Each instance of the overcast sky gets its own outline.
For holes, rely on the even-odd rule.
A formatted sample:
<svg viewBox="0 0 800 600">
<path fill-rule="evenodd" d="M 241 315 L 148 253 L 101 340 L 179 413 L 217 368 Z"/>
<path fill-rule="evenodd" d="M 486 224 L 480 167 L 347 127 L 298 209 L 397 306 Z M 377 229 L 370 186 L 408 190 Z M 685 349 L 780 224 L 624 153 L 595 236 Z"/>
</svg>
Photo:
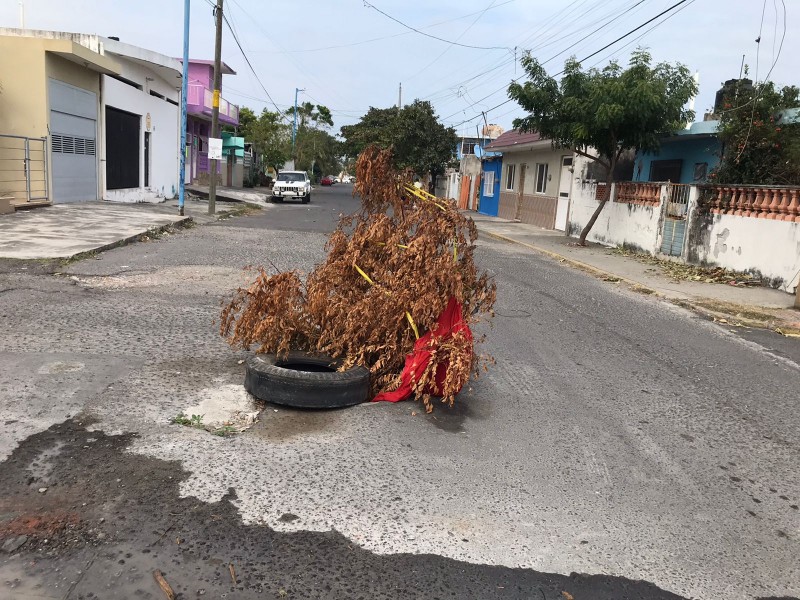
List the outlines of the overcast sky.
<svg viewBox="0 0 800 600">
<path fill-rule="evenodd" d="M 509 128 L 513 119 L 521 114 L 512 101 L 494 108 L 508 99 L 505 90 L 511 79 L 521 75 L 518 58 L 528 48 L 555 74 L 570 54 L 582 59 L 676 4 L 676 0 L 354 0 L 225 0 L 225 12 L 256 72 L 250 70 L 227 27 L 224 34 L 223 58 L 238 74 L 224 77 L 222 97 L 257 110 L 271 105 L 259 80 L 282 110 L 293 104 L 295 87 L 306 88 L 299 98 L 331 107 L 337 128 L 355 122 L 370 106 L 385 107 L 396 104 L 401 81 L 404 104 L 416 98 L 432 100 L 440 118 L 463 134 L 472 135 L 486 110 L 488 122 Z M 624 62 L 637 45 L 647 46 L 657 61 L 681 62 L 700 74 L 700 93 L 696 105 L 699 120 L 711 106 L 720 82 L 739 75 L 743 54 L 752 78 L 763 79 L 776 61 L 769 78 L 780 84 L 800 84 L 800 3 L 796 0 L 686 0 L 681 6 L 584 62 L 585 66 L 604 66 L 612 57 Z M 120 37 L 122 41 L 178 57 L 182 52 L 183 1 L 177 0 L 24 0 L 26 28 L 81 32 Z M 190 57 L 213 59 L 214 25 L 210 0 L 192 0 Z M 0 0 L 0 26 L 19 27 L 19 0 Z M 396 21 L 401 22 L 439 40 L 411 31 Z M 785 26 L 783 49 L 778 52 Z"/>
</svg>

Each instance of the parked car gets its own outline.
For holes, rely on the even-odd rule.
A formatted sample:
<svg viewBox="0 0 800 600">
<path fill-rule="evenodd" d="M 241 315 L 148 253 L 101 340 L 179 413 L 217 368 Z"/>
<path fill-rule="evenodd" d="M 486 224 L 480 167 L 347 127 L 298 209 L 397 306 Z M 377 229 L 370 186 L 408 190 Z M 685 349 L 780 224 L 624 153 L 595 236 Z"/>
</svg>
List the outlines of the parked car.
<svg viewBox="0 0 800 600">
<path fill-rule="evenodd" d="M 338 176 L 333 178 L 333 182 L 336 184 L 341 183 L 341 181 L 339 177 Z"/>
<path fill-rule="evenodd" d="M 272 194 L 271 198 L 272 202 L 281 202 L 285 199 L 290 198 L 299 198 L 304 203 L 310 202 L 311 198 L 311 182 L 306 172 L 300 171 L 279 171 L 277 178 L 272 188 Z"/>
<path fill-rule="evenodd" d="M 334 182 L 334 180 L 329 176 L 325 176 L 320 180 L 320 184 L 323 186 L 332 186 Z"/>
</svg>

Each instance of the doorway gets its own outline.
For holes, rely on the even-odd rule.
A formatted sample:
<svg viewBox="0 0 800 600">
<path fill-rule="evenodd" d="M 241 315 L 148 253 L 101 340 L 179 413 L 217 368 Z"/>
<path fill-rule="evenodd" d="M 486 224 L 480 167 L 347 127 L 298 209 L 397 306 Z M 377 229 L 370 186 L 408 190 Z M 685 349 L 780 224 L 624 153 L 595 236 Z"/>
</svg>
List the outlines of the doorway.
<svg viewBox="0 0 800 600">
<path fill-rule="evenodd" d="M 561 231 L 566 231 L 568 216 L 572 177 L 573 156 L 563 156 L 561 159 L 561 168 L 558 192 L 557 204 L 554 228 Z"/>
<path fill-rule="evenodd" d="M 150 182 L 150 158 L 151 136 L 151 132 L 145 132 L 144 137 L 144 186 L 149 188 Z"/>
</svg>

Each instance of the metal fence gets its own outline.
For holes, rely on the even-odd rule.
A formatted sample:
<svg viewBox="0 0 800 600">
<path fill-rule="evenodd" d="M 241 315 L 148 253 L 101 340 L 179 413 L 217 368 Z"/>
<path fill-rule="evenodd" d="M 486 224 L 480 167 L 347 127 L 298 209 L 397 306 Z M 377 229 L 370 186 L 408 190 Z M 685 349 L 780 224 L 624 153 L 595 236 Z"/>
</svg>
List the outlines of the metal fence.
<svg viewBox="0 0 800 600">
<path fill-rule="evenodd" d="M 49 198 L 47 145 L 47 138 L 31 138 L 19 136 L 0 134 L 0 195 L 8 195 L 13 196 L 16 204 L 35 202 L 47 202 Z"/>
</svg>

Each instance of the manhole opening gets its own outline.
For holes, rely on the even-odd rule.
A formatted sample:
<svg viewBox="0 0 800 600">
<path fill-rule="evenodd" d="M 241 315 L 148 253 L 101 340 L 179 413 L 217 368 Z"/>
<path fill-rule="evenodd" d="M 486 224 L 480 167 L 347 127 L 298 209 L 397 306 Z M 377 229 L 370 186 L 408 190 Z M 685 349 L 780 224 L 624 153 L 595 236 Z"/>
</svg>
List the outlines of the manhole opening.
<svg viewBox="0 0 800 600">
<path fill-rule="evenodd" d="M 326 365 L 301 362 L 280 362 L 276 365 L 282 368 L 298 371 L 309 372 L 321 372 L 326 373 L 335 372 L 336 369 Z"/>
</svg>

